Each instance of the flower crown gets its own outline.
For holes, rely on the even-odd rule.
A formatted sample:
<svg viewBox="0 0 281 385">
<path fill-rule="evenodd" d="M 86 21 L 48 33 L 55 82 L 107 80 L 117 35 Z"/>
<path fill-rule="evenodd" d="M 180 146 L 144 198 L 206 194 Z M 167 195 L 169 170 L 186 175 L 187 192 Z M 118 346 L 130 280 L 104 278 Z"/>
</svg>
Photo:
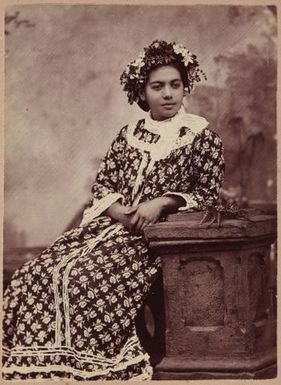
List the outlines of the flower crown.
<svg viewBox="0 0 281 385">
<path fill-rule="evenodd" d="M 195 55 L 182 45 L 175 43 L 168 43 L 162 40 L 154 40 L 148 47 L 143 50 L 135 60 L 129 63 L 124 71 L 121 75 L 120 80 L 123 89 L 127 94 L 128 100 L 130 104 L 140 101 L 139 92 L 143 90 L 151 70 L 163 65 L 178 64 L 181 69 L 184 85 L 190 94 L 195 82 L 199 82 L 201 79 L 200 74 L 207 80 L 205 73 L 199 68 L 199 64 Z"/>
</svg>

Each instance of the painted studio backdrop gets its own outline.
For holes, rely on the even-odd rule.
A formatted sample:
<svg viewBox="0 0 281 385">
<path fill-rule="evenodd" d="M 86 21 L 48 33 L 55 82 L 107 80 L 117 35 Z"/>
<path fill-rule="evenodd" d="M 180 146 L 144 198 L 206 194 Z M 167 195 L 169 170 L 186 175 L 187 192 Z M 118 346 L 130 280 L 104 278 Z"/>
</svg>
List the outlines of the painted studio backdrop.
<svg viewBox="0 0 281 385">
<path fill-rule="evenodd" d="M 207 117 L 210 127 L 220 135 L 224 141 L 226 162 L 226 180 L 223 187 L 245 200 L 273 202 L 276 197 L 276 35 L 277 18 L 275 7 L 258 6 L 183 6 L 86 5 L 30 5 L 6 8 L 5 61 L 5 78 L 6 86 L 5 109 L 5 249 L 47 246 L 66 229 L 91 197 L 90 189 L 100 161 L 117 132 L 132 118 L 142 113 L 137 106 L 129 106 L 118 79 L 126 64 L 137 56 L 140 50 L 154 39 L 163 39 L 182 43 L 197 55 L 200 64 L 209 79 L 197 85 L 193 93 L 187 97 L 186 104 L 189 112 Z"/>
</svg>

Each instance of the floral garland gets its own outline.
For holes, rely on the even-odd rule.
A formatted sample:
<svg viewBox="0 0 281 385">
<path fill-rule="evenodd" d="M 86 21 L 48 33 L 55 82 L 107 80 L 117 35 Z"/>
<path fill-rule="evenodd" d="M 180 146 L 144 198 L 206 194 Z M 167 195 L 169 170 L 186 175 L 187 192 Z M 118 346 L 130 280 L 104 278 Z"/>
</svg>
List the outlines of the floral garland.
<svg viewBox="0 0 281 385">
<path fill-rule="evenodd" d="M 206 79 L 205 73 L 199 68 L 199 64 L 195 55 L 182 45 L 175 43 L 168 43 L 162 40 L 155 40 L 139 54 L 135 60 L 129 63 L 124 71 L 121 75 L 120 80 L 123 89 L 127 94 L 129 103 L 133 105 L 133 102 L 139 102 L 139 93 L 143 88 L 152 69 L 162 65 L 168 65 L 172 63 L 176 63 L 183 68 L 185 78 L 184 85 L 190 94 L 195 82 L 199 82 L 201 79 L 200 74 Z"/>
</svg>

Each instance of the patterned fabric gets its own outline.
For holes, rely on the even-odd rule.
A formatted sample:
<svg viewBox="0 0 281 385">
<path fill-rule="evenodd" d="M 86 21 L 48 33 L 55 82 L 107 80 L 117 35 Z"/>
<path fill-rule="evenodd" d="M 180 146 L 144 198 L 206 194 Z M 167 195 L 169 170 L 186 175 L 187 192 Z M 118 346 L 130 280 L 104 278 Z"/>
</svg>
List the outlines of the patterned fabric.
<svg viewBox="0 0 281 385">
<path fill-rule="evenodd" d="M 149 358 L 141 346 L 135 330 L 134 319 L 160 269 L 160 260 L 149 255 L 146 240 L 141 236 L 133 236 L 119 223 L 104 215 L 103 211 L 119 198 L 125 206 L 153 199 L 168 194 L 182 195 L 186 203 L 184 209 L 202 208 L 206 203 L 211 204 L 216 201 L 223 177 L 224 167 L 221 141 L 215 133 L 206 128 L 195 130 L 191 127 L 179 127 L 176 131 L 177 140 L 171 146 L 171 151 L 163 158 L 156 160 L 149 148 L 161 140 L 161 132 L 152 134 L 143 118 L 136 125 L 133 134 L 137 139 L 145 144 L 145 149 L 136 147 L 128 142 L 128 126 L 124 127 L 114 141 L 101 164 L 92 190 L 93 198 L 80 226 L 65 233 L 37 258 L 26 263 L 16 271 L 4 296 L 3 342 L 3 374 L 5 379 L 52 378 L 70 378 L 80 380 L 109 380 L 150 379 L 152 374 Z"/>
</svg>

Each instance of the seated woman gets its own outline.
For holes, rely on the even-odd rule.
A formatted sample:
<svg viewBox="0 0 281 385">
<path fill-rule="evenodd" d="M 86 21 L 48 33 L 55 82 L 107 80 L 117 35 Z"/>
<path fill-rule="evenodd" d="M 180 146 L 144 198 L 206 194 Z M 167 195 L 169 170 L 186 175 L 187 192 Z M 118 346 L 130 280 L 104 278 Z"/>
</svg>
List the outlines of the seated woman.
<svg viewBox="0 0 281 385">
<path fill-rule="evenodd" d="M 165 219 L 167 214 L 181 210 L 201 209 L 216 202 L 223 177 L 224 166 L 222 144 L 218 136 L 210 130 L 206 119 L 185 112 L 182 103 L 185 96 L 202 75 L 196 57 L 181 45 L 156 40 L 142 52 L 138 58 L 129 64 L 121 76 L 121 81 L 130 103 L 136 102 L 145 111 L 143 119 L 130 123 L 121 129 L 102 162 L 92 189 L 93 197 L 91 204 L 85 211 L 81 225 L 65 233 L 37 258 L 24 264 L 14 275 L 4 297 L 3 374 L 5 379 L 64 378 L 82 380 L 151 379 L 152 371 L 148 355 L 143 349 L 136 334 L 134 320 L 160 269 L 160 260 L 150 256 L 143 231 L 146 226 Z"/>
</svg>

